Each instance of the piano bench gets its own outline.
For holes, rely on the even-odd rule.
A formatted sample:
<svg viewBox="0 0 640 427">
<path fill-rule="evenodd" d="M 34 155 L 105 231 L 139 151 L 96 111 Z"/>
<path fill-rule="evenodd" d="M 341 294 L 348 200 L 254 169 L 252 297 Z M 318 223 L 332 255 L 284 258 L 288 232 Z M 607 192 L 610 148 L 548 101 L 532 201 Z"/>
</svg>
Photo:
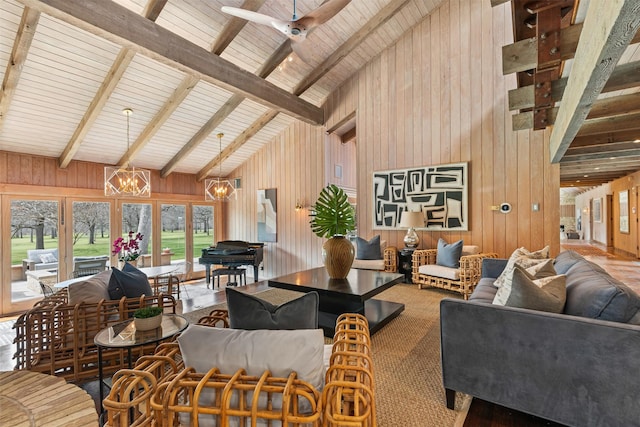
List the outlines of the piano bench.
<svg viewBox="0 0 640 427">
<path fill-rule="evenodd" d="M 226 286 L 235 286 L 239 284 L 241 286 L 246 285 L 246 268 L 230 267 L 224 267 L 213 270 L 211 274 L 212 278 L 212 289 L 214 289 L 216 285 L 216 276 L 218 279 L 218 283 L 217 287 L 220 288 L 220 275 L 227 275 L 228 281 Z M 233 276 L 233 281 L 231 281 L 231 276 Z"/>
</svg>

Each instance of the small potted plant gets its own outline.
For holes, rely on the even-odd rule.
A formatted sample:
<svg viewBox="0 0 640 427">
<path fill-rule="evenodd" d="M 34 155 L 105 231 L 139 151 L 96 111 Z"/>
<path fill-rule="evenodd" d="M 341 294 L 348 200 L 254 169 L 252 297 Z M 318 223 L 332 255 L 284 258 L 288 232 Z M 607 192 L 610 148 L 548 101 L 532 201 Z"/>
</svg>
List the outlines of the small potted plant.
<svg viewBox="0 0 640 427">
<path fill-rule="evenodd" d="M 134 318 L 134 323 L 136 330 L 141 331 L 145 331 L 154 329 L 159 327 L 162 322 L 162 317 L 163 311 L 162 307 L 152 306 L 137 309 L 133 314 Z"/>
<path fill-rule="evenodd" d="M 333 279 L 344 279 L 348 274 L 352 265 L 355 253 L 353 244 L 344 236 L 355 228 L 355 210 L 348 200 L 347 194 L 333 183 L 323 188 L 314 207 L 310 223 L 312 231 L 319 237 L 328 239 L 323 246 L 323 260 L 329 276 Z"/>
</svg>

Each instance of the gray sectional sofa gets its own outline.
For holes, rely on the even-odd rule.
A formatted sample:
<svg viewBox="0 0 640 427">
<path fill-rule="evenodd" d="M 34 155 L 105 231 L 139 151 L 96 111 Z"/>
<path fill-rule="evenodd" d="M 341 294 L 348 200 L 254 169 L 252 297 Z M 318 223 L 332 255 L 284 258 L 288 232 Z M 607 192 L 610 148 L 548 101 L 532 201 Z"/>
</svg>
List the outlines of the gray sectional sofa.
<svg viewBox="0 0 640 427">
<path fill-rule="evenodd" d="M 452 409 L 456 390 L 481 399 L 570 426 L 640 426 L 640 297 L 629 288 L 606 273 L 602 268 L 571 251 L 565 251 L 556 258 L 554 266 L 558 274 L 566 274 L 567 298 L 563 313 L 558 314 L 491 304 L 497 289 L 492 284 L 505 267 L 507 260 L 485 259 L 483 263 L 483 277 L 469 300 L 444 299 L 441 303 L 441 351 L 443 380 L 448 408 Z"/>
</svg>

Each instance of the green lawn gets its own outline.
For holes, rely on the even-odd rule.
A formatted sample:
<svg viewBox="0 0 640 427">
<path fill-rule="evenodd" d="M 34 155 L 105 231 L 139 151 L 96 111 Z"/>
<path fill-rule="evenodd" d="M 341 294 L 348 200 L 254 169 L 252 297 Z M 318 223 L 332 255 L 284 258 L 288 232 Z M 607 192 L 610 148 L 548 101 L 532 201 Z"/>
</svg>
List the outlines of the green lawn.
<svg viewBox="0 0 640 427">
<path fill-rule="evenodd" d="M 87 237 L 82 237 L 74 246 L 73 252 L 75 256 L 87 256 L 110 255 L 111 251 L 111 239 L 107 237 L 104 238 L 96 237 L 96 244 L 90 245 Z M 175 255 L 171 259 L 185 259 L 185 235 L 184 231 L 176 231 L 174 232 L 163 232 L 162 237 L 162 248 L 169 247 Z M 35 249 L 35 241 L 32 243 L 29 237 L 11 239 L 11 261 L 12 265 L 21 264 L 29 249 Z M 211 235 L 207 235 L 203 233 L 194 235 L 194 252 L 193 256 L 199 257 L 201 253 L 201 249 L 209 246 L 213 244 L 213 239 Z M 44 241 L 45 248 L 50 249 L 58 247 L 58 238 L 54 239 L 45 236 Z"/>
</svg>

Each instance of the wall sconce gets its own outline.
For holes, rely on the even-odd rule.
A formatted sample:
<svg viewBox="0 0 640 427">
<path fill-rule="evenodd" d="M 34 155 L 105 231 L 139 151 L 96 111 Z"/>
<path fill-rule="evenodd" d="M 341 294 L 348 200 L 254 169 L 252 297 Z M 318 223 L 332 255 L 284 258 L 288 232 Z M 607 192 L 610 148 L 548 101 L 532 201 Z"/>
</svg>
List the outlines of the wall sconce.
<svg viewBox="0 0 640 427">
<path fill-rule="evenodd" d="M 295 211 L 297 212 L 301 210 L 302 208 L 303 210 L 303 207 L 300 201 L 296 201 L 295 207 Z"/>
</svg>

